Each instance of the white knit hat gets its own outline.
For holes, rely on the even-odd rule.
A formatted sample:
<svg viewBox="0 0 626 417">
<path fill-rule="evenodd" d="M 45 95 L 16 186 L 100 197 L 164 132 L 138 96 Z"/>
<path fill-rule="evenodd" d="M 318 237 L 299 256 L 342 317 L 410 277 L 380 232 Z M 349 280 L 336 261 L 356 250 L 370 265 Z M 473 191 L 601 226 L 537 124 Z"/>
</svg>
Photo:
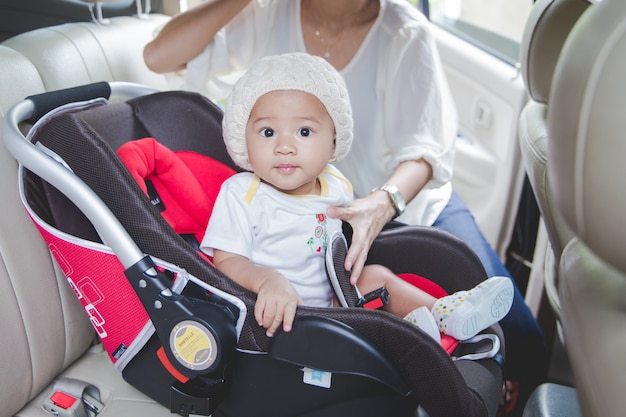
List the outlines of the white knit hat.
<svg viewBox="0 0 626 417">
<path fill-rule="evenodd" d="M 352 112 L 347 89 L 343 78 L 332 66 L 323 59 L 306 53 L 291 53 L 281 55 L 264 57 L 255 62 L 248 72 L 237 81 L 226 103 L 222 125 L 224 140 L 229 154 L 235 163 L 243 169 L 252 170 L 248 157 L 245 136 L 246 128 L 253 106 L 260 97 L 272 91 L 295 90 L 312 94 L 324 105 L 335 125 L 336 138 L 334 158 L 341 159 L 348 153 L 353 139 L 353 125 Z"/>
</svg>

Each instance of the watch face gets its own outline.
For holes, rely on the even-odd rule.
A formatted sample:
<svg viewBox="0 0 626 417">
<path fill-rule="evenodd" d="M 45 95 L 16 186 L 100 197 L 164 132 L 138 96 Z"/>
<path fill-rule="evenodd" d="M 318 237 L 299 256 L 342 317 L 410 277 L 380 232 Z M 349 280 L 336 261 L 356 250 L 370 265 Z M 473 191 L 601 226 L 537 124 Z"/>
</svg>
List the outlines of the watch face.
<svg viewBox="0 0 626 417">
<path fill-rule="evenodd" d="M 388 192 L 393 204 L 396 211 L 397 216 L 403 213 L 405 209 L 406 205 L 397 187 L 392 185 L 388 185 L 381 187 L 384 191 Z"/>
<path fill-rule="evenodd" d="M 398 215 L 402 214 L 404 212 L 405 208 L 405 204 L 401 196 L 400 196 L 398 200 L 395 200 L 395 207 Z"/>
</svg>

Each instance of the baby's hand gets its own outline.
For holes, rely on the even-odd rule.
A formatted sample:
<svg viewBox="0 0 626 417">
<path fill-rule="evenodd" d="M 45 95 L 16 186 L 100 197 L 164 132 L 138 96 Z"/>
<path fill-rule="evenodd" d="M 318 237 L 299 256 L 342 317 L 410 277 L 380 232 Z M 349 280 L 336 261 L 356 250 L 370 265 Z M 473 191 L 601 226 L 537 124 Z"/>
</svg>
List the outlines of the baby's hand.
<svg viewBox="0 0 626 417">
<path fill-rule="evenodd" d="M 297 305 L 302 302 L 297 292 L 291 283 L 281 275 L 269 277 L 260 285 L 255 306 L 255 318 L 260 325 L 267 329 L 266 333 L 268 337 L 272 337 L 281 324 L 283 325 L 283 330 L 287 332 L 291 330 L 295 315 Z"/>
</svg>

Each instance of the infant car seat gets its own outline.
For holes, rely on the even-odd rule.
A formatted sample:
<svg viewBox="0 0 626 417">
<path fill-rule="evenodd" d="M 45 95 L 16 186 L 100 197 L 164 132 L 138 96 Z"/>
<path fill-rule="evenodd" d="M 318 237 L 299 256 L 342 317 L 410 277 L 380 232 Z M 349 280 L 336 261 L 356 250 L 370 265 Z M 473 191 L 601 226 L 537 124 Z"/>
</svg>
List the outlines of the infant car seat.
<svg viewBox="0 0 626 417">
<path fill-rule="evenodd" d="M 146 198 L 150 186 L 141 187 L 115 152 L 128 141 L 151 137 L 173 152 L 191 152 L 206 156 L 216 169 L 236 169 L 225 149 L 221 135 L 221 110 L 202 96 L 186 92 L 158 92 L 129 83 L 100 83 L 28 98 L 11 109 L 3 124 L 7 148 L 20 164 L 20 192 L 25 205 L 74 289 L 115 366 L 129 383 L 180 415 L 198 414 L 218 416 L 407 416 L 425 412 L 430 416 L 495 416 L 503 382 L 503 345 L 496 356 L 479 360 L 455 360 L 434 340 L 412 324 L 382 311 L 359 308 L 325 308 L 299 307 L 292 331 L 268 338 L 253 318 L 254 295 L 227 278 L 191 245 L 188 232 L 182 236 L 164 218 L 158 199 Z M 384 264 L 396 272 L 425 276 L 449 292 L 468 288 L 487 278 L 479 260 L 461 241 L 435 228 L 407 226 L 381 233 L 371 249 L 369 261 Z M 486 330 L 504 340 L 498 324 Z M 25 139 L 20 130 L 28 123 L 35 123 Z M 467 346 L 460 344 L 453 356 L 459 356 Z"/>
</svg>

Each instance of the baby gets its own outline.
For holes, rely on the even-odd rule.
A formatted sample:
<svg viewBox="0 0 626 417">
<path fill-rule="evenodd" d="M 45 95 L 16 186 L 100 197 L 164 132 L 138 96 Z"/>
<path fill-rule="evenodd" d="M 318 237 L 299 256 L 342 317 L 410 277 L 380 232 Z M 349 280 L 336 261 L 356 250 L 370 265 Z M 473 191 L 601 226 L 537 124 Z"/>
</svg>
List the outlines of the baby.
<svg viewBox="0 0 626 417">
<path fill-rule="evenodd" d="M 225 181 L 217 198 L 201 247 L 213 260 L 216 267 L 239 284 L 257 294 L 254 312 L 257 321 L 271 337 L 281 325 L 284 331 L 291 331 L 297 304 L 331 308 L 334 304 L 333 290 L 326 276 L 325 256 L 330 236 L 341 231 L 342 221 L 326 216 L 328 206 L 348 206 L 353 199 L 351 183 L 330 163 L 346 156 L 353 139 L 351 106 L 345 84 L 340 74 L 323 59 L 302 52 L 262 58 L 237 82 L 226 104 L 223 123 L 223 134 L 228 151 L 235 163 L 245 170 Z M 513 285 L 508 277 L 492 277 L 474 288 L 437 299 L 403 280 L 382 265 L 367 265 L 356 283 L 363 294 L 385 287 L 390 296 L 383 309 L 399 317 L 410 319 L 425 308 L 432 312 L 429 316 L 441 332 L 461 340 L 469 339 L 485 328 L 501 320 L 509 311 L 513 297 Z"/>
</svg>

